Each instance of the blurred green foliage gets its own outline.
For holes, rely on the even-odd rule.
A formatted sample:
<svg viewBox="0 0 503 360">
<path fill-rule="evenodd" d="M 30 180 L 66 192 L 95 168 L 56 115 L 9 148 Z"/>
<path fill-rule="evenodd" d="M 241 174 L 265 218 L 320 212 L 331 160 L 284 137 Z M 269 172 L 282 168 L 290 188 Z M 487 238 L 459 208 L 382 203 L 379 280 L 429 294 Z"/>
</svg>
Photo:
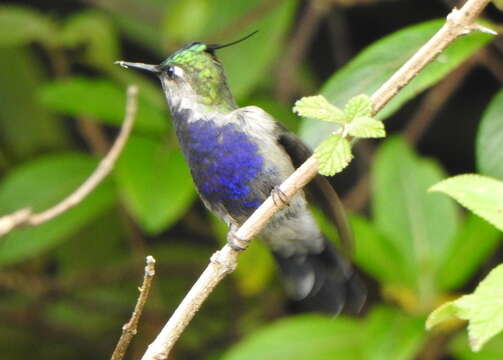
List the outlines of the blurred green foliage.
<svg viewBox="0 0 503 360">
<path fill-rule="evenodd" d="M 86 359 L 109 356 L 136 299 L 145 254 L 153 254 L 158 262 L 154 288 L 128 359 L 139 357 L 204 267 L 213 251 L 225 241 L 225 226 L 207 214 L 197 199 L 186 165 L 178 148 L 160 87 L 155 78 L 116 67 L 112 62 L 123 58 L 134 61 L 160 60 L 184 43 L 196 40 L 226 43 L 259 28 L 257 36 L 219 53 L 238 103 L 260 105 L 314 146 L 332 131 L 322 122 L 296 118 L 290 110 L 292 104 L 279 101 L 275 93 L 276 71 L 284 62 L 283 54 L 306 11 L 307 3 L 293 0 L 274 1 L 246 0 L 237 2 L 201 0 L 125 0 L 76 3 L 67 12 L 16 5 L 0 5 L 0 216 L 28 206 L 40 211 L 59 202 L 93 172 L 105 147 L 113 141 L 124 115 L 125 87 L 132 82 L 140 86 L 139 108 L 135 129 L 115 168 L 114 173 L 76 208 L 41 226 L 16 230 L 0 240 L 0 353 L 5 360 L 32 357 L 35 348 L 39 359 Z M 175 359 L 207 358 L 212 359 L 382 359 L 413 360 L 443 343 L 438 359 L 445 354 L 460 360 L 495 360 L 503 353 L 502 335 L 493 338 L 481 352 L 473 354 L 455 324 L 437 333 L 427 333 L 423 326 L 426 315 L 456 291 L 474 289 L 473 279 L 488 271 L 488 265 L 501 244 L 501 232 L 474 214 L 466 214 L 451 198 L 425 190 L 446 177 L 445 163 L 424 156 L 397 134 L 379 143 L 370 171 L 371 182 L 369 203 L 365 210 L 350 215 L 356 241 L 354 260 L 372 290 L 368 306 L 358 319 L 344 315 L 329 319 L 320 315 L 288 315 L 287 301 L 277 280 L 274 262 L 268 249 L 257 240 L 242 256 L 237 271 L 215 291 L 177 345 Z M 310 85 L 295 89 L 299 96 L 314 85 L 331 103 L 341 106 L 354 94 L 371 94 L 441 26 L 442 20 L 414 23 L 370 44 L 340 69 L 335 69 L 329 56 L 319 55 L 332 71 L 328 78 L 318 79 L 317 65 L 306 60 L 297 78 L 310 78 Z M 379 113 L 380 120 L 396 115 L 406 123 L 401 107 L 444 78 L 490 41 L 488 34 L 472 34 L 458 40 Z M 500 91 L 486 108 L 476 137 L 477 167 L 481 173 L 502 179 L 503 97 Z M 325 220 L 319 219 L 327 234 L 334 234 Z M 311 47 L 320 48 L 315 36 Z M 445 139 L 444 148 L 454 147 Z"/>
<path fill-rule="evenodd" d="M 448 302 L 444 304 L 431 313 L 427 320 L 426 324 L 429 329 L 438 324 L 452 319 L 456 317 L 460 319 L 468 321 L 468 331 L 470 347 L 476 352 L 480 351 L 486 343 L 503 330 L 503 317 L 501 309 L 501 298 L 499 294 L 503 280 L 503 264 L 500 264 L 490 272 L 486 278 L 479 284 L 473 294 L 465 295 L 453 301 Z"/>
<path fill-rule="evenodd" d="M 331 359 L 336 355 L 346 359 L 363 359 L 367 360 L 388 359 L 410 359 L 417 351 L 424 340 L 423 318 L 406 316 L 390 308 L 378 307 L 363 320 L 357 320 L 341 316 L 335 322 L 330 318 L 312 315 L 301 315 L 282 320 L 264 329 L 253 334 L 223 356 L 224 360 L 243 360 L 269 357 L 295 360 L 306 359 L 320 360 Z M 388 332 L 382 332 L 383 327 L 387 327 Z"/>
<path fill-rule="evenodd" d="M 503 180 L 503 156 L 499 150 L 500 146 L 503 141 L 503 124 L 501 121 L 501 115 L 503 112 L 503 89 L 492 99 L 481 119 L 480 127 L 477 136 L 476 153 L 477 151 L 477 167 L 480 173 Z"/>
<path fill-rule="evenodd" d="M 405 28 L 376 42 L 361 52 L 345 66 L 331 76 L 321 88 L 321 93 L 326 96 L 328 100 L 338 106 L 344 105 L 351 97 L 361 94 L 372 94 L 412 56 L 423 45 L 428 41 L 443 24 L 443 20 L 433 20 Z M 450 72 L 487 43 L 491 39 L 490 35 L 479 33 L 472 33 L 458 39 L 411 81 L 409 85 L 402 90 L 377 114 L 377 118 L 383 120 L 390 116 L 409 100 L 425 89 L 435 84 Z M 308 119 L 302 123 L 300 133 L 304 140 L 312 146 L 318 143 L 326 133 L 333 130 L 333 126 Z"/>
</svg>

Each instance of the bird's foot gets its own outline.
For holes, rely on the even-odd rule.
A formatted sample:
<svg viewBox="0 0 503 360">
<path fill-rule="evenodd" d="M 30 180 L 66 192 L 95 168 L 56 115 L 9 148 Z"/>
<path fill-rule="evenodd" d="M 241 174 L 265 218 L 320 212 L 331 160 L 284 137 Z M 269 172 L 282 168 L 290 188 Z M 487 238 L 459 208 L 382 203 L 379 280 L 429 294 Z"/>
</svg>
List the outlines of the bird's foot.
<svg viewBox="0 0 503 360">
<path fill-rule="evenodd" d="M 286 194 L 281 190 L 279 186 L 275 186 L 271 191 L 271 196 L 274 203 L 277 207 L 282 206 L 288 206 L 289 204 L 288 198 Z"/>
<path fill-rule="evenodd" d="M 246 249 L 248 244 L 251 240 L 239 238 L 236 234 L 236 228 L 233 227 L 232 226 L 227 235 L 227 241 L 229 245 L 233 250 L 238 251 L 242 251 Z M 247 244 L 243 246 L 242 244 Z"/>
</svg>

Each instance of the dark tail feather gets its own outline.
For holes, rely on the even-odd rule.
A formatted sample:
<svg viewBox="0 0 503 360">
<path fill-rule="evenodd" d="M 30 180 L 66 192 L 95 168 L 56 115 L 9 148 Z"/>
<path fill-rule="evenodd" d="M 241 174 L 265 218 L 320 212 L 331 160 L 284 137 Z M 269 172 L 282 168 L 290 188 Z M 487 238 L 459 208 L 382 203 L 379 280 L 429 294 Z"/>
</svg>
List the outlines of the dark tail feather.
<svg viewBox="0 0 503 360">
<path fill-rule="evenodd" d="M 365 286 L 351 267 L 348 260 L 344 259 L 329 242 L 325 240 L 325 249 L 320 253 L 300 256 L 296 255 L 288 257 L 284 257 L 277 253 L 274 254 L 288 294 L 294 304 L 294 308 L 303 311 L 313 311 L 337 314 L 344 310 L 350 313 L 358 313 L 363 306 L 367 294 Z"/>
</svg>

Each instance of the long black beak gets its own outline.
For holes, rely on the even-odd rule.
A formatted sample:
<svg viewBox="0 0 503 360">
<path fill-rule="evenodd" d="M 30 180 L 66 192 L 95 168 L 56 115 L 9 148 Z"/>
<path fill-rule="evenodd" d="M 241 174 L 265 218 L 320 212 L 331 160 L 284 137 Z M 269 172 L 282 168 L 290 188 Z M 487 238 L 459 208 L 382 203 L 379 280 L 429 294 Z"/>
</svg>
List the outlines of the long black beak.
<svg viewBox="0 0 503 360">
<path fill-rule="evenodd" d="M 159 65 L 153 65 L 141 63 L 137 63 L 122 61 L 117 61 L 113 63 L 116 64 L 124 68 L 129 68 L 129 67 L 146 71 L 157 74 L 161 71 L 160 70 Z"/>
</svg>

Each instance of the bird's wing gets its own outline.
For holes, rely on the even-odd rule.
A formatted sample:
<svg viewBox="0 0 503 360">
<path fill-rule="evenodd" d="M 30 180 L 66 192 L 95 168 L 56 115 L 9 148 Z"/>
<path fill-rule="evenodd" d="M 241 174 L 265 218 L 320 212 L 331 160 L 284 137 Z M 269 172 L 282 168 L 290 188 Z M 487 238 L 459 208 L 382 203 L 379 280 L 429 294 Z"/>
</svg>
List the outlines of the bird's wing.
<svg viewBox="0 0 503 360">
<path fill-rule="evenodd" d="M 243 122 L 242 126 L 250 126 L 258 128 L 269 135 L 275 136 L 277 144 L 281 147 L 290 158 L 295 168 L 299 167 L 302 163 L 310 157 L 312 153 L 310 149 L 297 137 L 282 125 L 275 120 L 272 116 L 260 108 L 255 106 L 248 106 L 237 109 L 230 115 L 235 116 Z M 325 215 L 336 227 L 345 253 L 349 256 L 352 248 L 352 234 L 346 214 L 340 199 L 332 186 L 326 178 L 318 174 L 313 181 L 306 186 L 306 192 L 310 199 L 321 208 Z"/>
<path fill-rule="evenodd" d="M 325 215 L 336 227 L 345 253 L 349 256 L 352 250 L 353 238 L 352 233 L 345 210 L 339 197 L 335 190 L 327 179 L 321 175 L 317 175 L 314 180 L 307 185 L 307 193 L 311 200 L 321 208 Z M 312 152 L 299 138 L 278 123 L 278 133 L 277 138 L 278 144 L 282 146 L 291 159 L 295 168 L 297 168 L 311 156 Z"/>
</svg>

